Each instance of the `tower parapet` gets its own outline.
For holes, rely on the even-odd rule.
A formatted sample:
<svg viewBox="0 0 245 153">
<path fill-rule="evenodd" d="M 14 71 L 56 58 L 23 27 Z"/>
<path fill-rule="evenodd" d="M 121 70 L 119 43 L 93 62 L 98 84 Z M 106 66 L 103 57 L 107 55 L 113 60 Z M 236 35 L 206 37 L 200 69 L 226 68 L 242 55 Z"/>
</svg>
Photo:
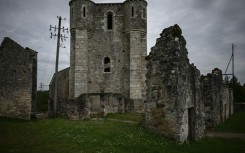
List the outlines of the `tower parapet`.
<svg viewBox="0 0 245 153">
<path fill-rule="evenodd" d="M 124 2 L 125 12 L 125 32 L 132 31 L 136 31 L 134 30 L 145 32 L 146 34 L 147 28 L 147 2 L 144 0 L 127 0 Z"/>
</svg>

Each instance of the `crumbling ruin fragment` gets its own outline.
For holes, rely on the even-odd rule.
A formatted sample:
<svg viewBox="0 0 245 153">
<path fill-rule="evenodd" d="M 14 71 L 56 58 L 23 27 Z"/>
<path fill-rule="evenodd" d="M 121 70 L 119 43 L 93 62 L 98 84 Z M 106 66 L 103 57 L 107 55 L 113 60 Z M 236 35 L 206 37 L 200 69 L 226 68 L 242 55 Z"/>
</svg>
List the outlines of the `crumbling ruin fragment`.
<svg viewBox="0 0 245 153">
<path fill-rule="evenodd" d="M 187 55 L 186 42 L 182 35 L 182 31 L 178 25 L 175 25 L 163 30 L 161 37 L 157 39 L 156 45 L 152 49 L 149 55 L 145 58 L 148 61 L 147 66 L 148 71 L 146 75 L 147 95 L 145 117 L 145 126 L 158 132 L 181 143 L 189 139 L 189 140 L 194 139 L 195 140 L 200 138 L 203 136 L 205 127 L 204 122 L 204 105 L 201 97 L 200 78 L 200 72 L 194 65 L 190 65 Z"/>
<path fill-rule="evenodd" d="M 202 76 L 201 83 L 202 81 L 202 91 L 205 108 L 205 121 L 206 127 L 207 129 L 211 129 L 222 123 L 227 119 L 229 118 L 229 116 L 233 114 L 233 95 L 232 90 L 228 85 L 223 83 L 222 71 L 220 69 L 216 68 L 212 71 L 211 75 L 210 73 L 205 76 Z"/>
</svg>

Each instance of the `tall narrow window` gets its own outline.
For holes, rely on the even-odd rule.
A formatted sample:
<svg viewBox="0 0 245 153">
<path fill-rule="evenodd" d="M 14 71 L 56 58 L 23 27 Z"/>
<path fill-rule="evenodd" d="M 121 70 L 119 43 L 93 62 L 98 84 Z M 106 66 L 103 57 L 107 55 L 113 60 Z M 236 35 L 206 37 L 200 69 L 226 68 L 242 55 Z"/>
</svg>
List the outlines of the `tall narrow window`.
<svg viewBox="0 0 245 153">
<path fill-rule="evenodd" d="M 108 13 L 107 18 L 107 29 L 111 30 L 112 28 L 113 30 L 113 15 L 110 11 L 110 13 Z"/>
<path fill-rule="evenodd" d="M 146 10 L 147 9 L 143 8 L 142 13 L 142 18 L 145 19 L 146 19 Z"/>
<path fill-rule="evenodd" d="M 83 17 L 86 17 L 86 7 L 84 5 L 83 10 Z"/>
<path fill-rule="evenodd" d="M 134 17 L 134 7 L 132 7 L 132 17 Z"/>
<path fill-rule="evenodd" d="M 104 72 L 111 72 L 111 61 L 109 57 L 105 57 L 104 60 Z"/>
</svg>

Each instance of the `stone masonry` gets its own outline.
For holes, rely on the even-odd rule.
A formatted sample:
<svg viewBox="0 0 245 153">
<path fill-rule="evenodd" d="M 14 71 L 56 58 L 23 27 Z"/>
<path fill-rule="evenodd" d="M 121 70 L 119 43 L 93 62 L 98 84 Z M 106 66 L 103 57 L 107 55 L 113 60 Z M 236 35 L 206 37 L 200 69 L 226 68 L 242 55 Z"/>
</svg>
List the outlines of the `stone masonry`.
<svg viewBox="0 0 245 153">
<path fill-rule="evenodd" d="M 147 57 L 147 67 L 148 71 L 146 75 L 147 95 L 145 117 L 145 126 L 181 143 L 187 140 L 195 140 L 200 138 L 203 136 L 205 127 L 204 120 L 204 104 L 202 100 L 200 76 L 200 72 L 194 65 L 190 65 L 187 55 L 186 42 L 182 35 L 182 31 L 177 24 L 166 29 L 161 33 L 161 37 L 157 39 L 156 45 L 152 48 L 150 53 Z"/>
<path fill-rule="evenodd" d="M 213 128 L 222 123 L 233 114 L 233 94 L 232 89 L 228 87 L 228 82 L 224 82 L 222 75 L 222 71 L 216 68 L 211 73 L 206 76 L 200 76 L 200 71 L 192 64 L 190 64 L 187 55 L 186 42 L 178 25 L 175 25 L 168 28 L 164 29 L 150 53 L 146 58 L 147 60 L 147 67 L 148 71 L 146 75 L 146 83 L 147 89 L 146 94 L 145 126 L 153 130 L 177 141 L 178 142 L 182 143 L 188 140 L 196 140 L 200 138 L 204 135 L 204 131 L 207 129 Z"/>
<path fill-rule="evenodd" d="M 31 115 L 34 115 L 36 111 L 36 101 L 37 79 L 37 52 L 29 48 L 24 48 L 9 38 L 5 37 L 3 41 L 0 48 L 0 116 L 10 117 L 17 118 L 25 119 L 29 120 L 31 117 Z"/>
<path fill-rule="evenodd" d="M 67 103 L 69 99 L 68 100 L 69 94 L 69 68 L 67 68 L 63 70 L 58 72 L 58 95 L 59 93 L 57 105 L 58 114 L 60 114 L 62 116 L 67 116 Z M 56 76 L 54 75 L 50 83 L 49 90 L 49 110 L 53 110 L 53 106 L 54 106 L 53 102 L 54 102 L 53 100 L 55 88 L 55 78 Z M 51 117 L 53 115 L 52 113 L 54 112 L 50 111 L 51 115 L 50 113 Z"/>
<path fill-rule="evenodd" d="M 70 24 L 71 42 L 69 80 L 69 102 L 64 103 L 73 103 L 75 108 L 82 105 L 86 106 L 89 111 L 85 116 L 96 113 L 109 113 L 130 111 L 143 112 L 144 110 L 144 103 L 146 91 L 145 83 L 146 63 L 145 58 L 147 54 L 147 2 L 144 0 L 127 0 L 122 3 L 95 3 L 90 0 L 71 0 L 69 4 L 70 6 Z M 81 113 L 84 108 L 80 108 L 78 112 Z"/>
<path fill-rule="evenodd" d="M 207 129 L 211 129 L 222 123 L 227 119 L 229 118 L 229 116 L 233 114 L 233 95 L 232 90 L 227 84 L 226 82 L 224 85 L 223 80 L 222 71 L 217 68 L 216 68 L 212 71 L 211 75 L 210 73 L 205 76 L 202 76 L 202 84 L 203 96 L 205 107 L 205 119 L 206 127 Z"/>
</svg>

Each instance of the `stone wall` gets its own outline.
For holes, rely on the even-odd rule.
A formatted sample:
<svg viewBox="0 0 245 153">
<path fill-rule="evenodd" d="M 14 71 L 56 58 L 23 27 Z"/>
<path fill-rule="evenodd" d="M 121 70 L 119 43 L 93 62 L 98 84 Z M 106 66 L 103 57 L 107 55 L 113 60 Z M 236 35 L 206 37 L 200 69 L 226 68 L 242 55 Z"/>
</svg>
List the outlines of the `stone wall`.
<svg viewBox="0 0 245 153">
<path fill-rule="evenodd" d="M 145 126 L 158 132 L 181 143 L 189 139 L 198 139 L 203 136 L 205 126 L 204 123 L 204 107 L 202 99 L 200 84 L 200 73 L 194 65 L 190 65 L 187 55 L 186 42 L 178 25 L 173 26 L 163 30 L 161 37 L 157 39 L 156 45 L 152 49 L 150 53 L 146 58 L 148 62 L 147 67 L 148 71 L 146 75 L 146 87 L 147 85 L 146 97 Z"/>
<path fill-rule="evenodd" d="M 37 79 L 37 52 L 34 51 L 28 48 L 24 48 L 9 38 L 5 37 L 1 45 L 0 52 L 0 111 L 0 116 L 12 117 L 15 118 L 30 119 L 32 114 L 33 116 L 36 112 L 36 101 Z"/>
<path fill-rule="evenodd" d="M 80 96 L 75 100 L 69 100 L 69 68 L 63 70 L 58 72 L 58 93 L 57 112 L 58 116 L 62 116 L 67 117 L 72 120 L 82 119 L 84 118 L 88 118 L 92 115 L 100 114 L 103 116 L 107 114 L 108 113 L 124 113 L 125 109 L 125 103 L 126 99 L 123 98 L 120 94 L 106 93 L 83 94 Z M 49 90 L 49 108 L 50 116 L 54 115 L 53 114 L 53 105 L 54 99 L 55 83 L 54 85 L 55 78 L 55 74 L 50 83 Z"/>
<path fill-rule="evenodd" d="M 229 116 L 233 114 L 233 97 L 232 90 L 228 85 L 224 84 L 224 81 L 222 76 L 222 72 L 220 69 L 216 68 L 213 71 L 205 76 L 202 76 L 201 83 L 202 81 L 202 89 L 203 97 L 205 108 L 205 120 L 206 128 L 209 129 L 213 128 L 222 123 L 227 119 L 229 118 Z"/>
<path fill-rule="evenodd" d="M 57 105 L 57 114 L 61 116 L 67 116 L 67 105 L 69 98 L 69 68 L 67 68 L 63 70 L 58 72 L 58 89 L 57 96 L 58 94 Z M 51 117 L 53 114 L 53 107 L 55 86 L 55 75 L 54 75 L 50 83 L 49 88 L 49 110 Z"/>
</svg>

